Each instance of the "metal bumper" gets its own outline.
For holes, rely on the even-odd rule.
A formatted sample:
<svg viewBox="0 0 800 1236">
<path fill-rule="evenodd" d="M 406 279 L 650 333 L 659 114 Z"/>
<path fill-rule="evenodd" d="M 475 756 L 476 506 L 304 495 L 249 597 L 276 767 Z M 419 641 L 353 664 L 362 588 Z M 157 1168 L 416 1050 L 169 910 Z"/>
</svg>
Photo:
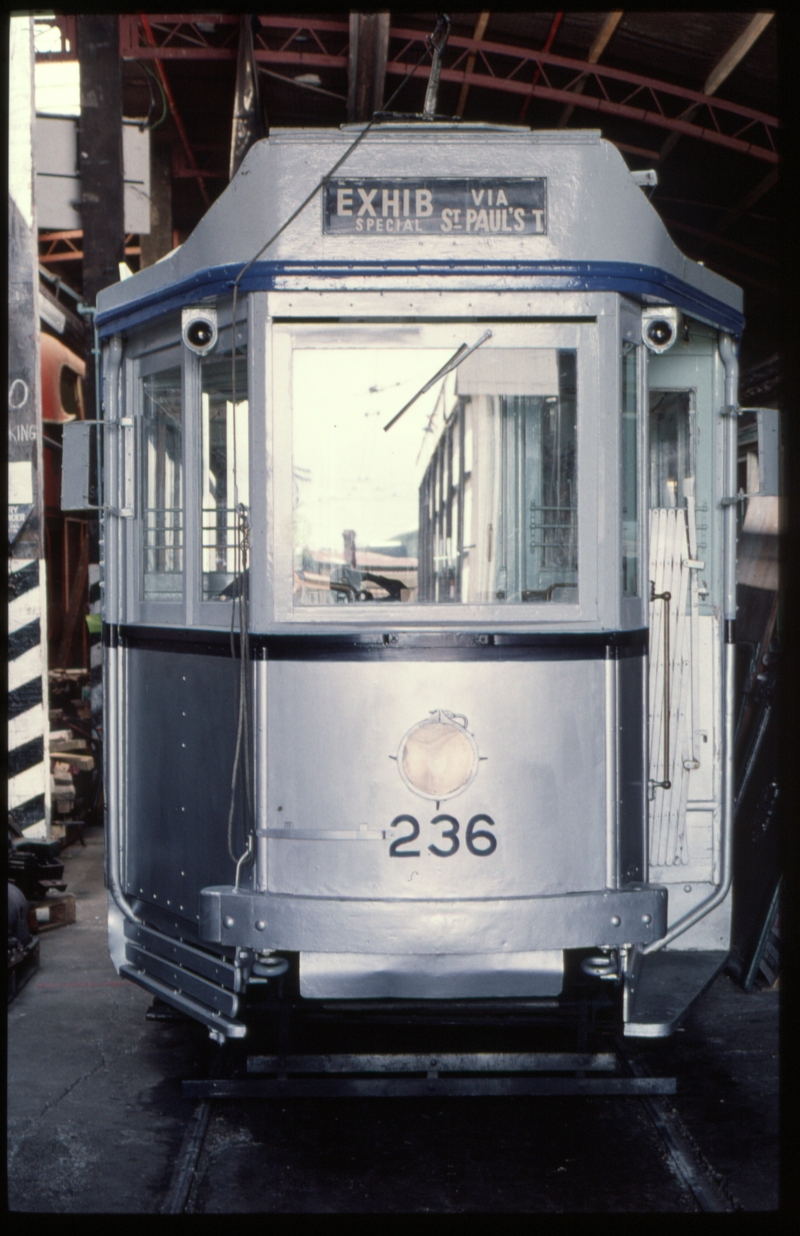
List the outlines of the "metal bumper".
<svg viewBox="0 0 800 1236">
<path fill-rule="evenodd" d="M 407 954 L 456 953 L 477 954 L 649 944 L 665 934 L 667 927 L 667 889 L 655 887 L 565 894 L 557 896 L 478 901 L 381 901 L 314 898 L 261 893 L 216 885 L 201 890 L 199 936 L 205 942 L 251 949 L 344 953 Z"/>
</svg>

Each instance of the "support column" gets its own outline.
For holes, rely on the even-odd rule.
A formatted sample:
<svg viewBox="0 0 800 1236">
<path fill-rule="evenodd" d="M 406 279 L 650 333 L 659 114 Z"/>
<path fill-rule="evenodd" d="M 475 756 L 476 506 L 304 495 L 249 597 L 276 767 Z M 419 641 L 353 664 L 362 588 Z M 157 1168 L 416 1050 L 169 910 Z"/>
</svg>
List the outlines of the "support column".
<svg viewBox="0 0 800 1236">
<path fill-rule="evenodd" d="M 83 294 L 86 305 L 95 306 L 98 291 L 119 281 L 119 263 L 124 261 L 124 203 L 122 133 L 122 86 L 118 15 L 78 15 L 77 38 L 81 80 L 81 111 L 79 131 L 79 163 L 81 182 L 81 217 L 83 233 Z M 102 558 L 102 522 L 90 521 L 89 605 L 92 726 L 96 735 L 102 733 L 102 669 L 100 617 L 103 573 Z M 100 403 L 96 385 L 94 318 L 86 315 L 86 418 L 95 419 Z"/>
<path fill-rule="evenodd" d="M 141 268 L 152 265 L 173 249 L 172 220 L 171 148 L 168 143 L 157 143 L 151 139 L 151 170 L 150 179 L 151 201 L 151 215 L 150 234 L 141 234 Z"/>
<path fill-rule="evenodd" d="M 348 101 L 348 121 L 353 122 L 370 120 L 374 112 L 382 109 L 384 92 L 390 22 L 390 13 L 361 13 L 351 12 L 349 20 Z"/>
</svg>

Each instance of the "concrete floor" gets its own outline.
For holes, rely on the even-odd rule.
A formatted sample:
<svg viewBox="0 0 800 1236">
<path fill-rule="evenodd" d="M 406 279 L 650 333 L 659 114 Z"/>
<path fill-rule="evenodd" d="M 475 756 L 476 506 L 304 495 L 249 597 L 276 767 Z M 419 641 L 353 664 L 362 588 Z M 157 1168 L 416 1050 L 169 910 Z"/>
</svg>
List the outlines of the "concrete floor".
<svg viewBox="0 0 800 1236">
<path fill-rule="evenodd" d="M 699 1207 L 677 1177 L 646 1109 L 638 1099 L 519 1099 L 219 1101 L 214 1107 L 188 1207 L 196 1213 L 513 1212 L 692 1212 Z M 150 996 L 115 974 L 106 949 L 102 830 L 89 830 L 85 849 L 76 844 L 63 852 L 68 889 L 77 899 L 76 923 L 41 935 L 41 967 L 8 1010 L 8 1192 L 11 1211 L 50 1213 L 154 1213 L 160 1211 L 193 1104 L 181 1098 L 181 1078 L 201 1075 L 210 1049 L 202 1026 L 145 1021 Z M 695 1006 L 682 1029 L 670 1040 L 636 1044 L 636 1055 L 651 1073 L 678 1077 L 678 1095 L 671 1101 L 714 1178 L 737 1209 L 764 1212 L 778 1207 L 778 993 L 769 991 L 747 996 L 724 974 Z"/>
</svg>

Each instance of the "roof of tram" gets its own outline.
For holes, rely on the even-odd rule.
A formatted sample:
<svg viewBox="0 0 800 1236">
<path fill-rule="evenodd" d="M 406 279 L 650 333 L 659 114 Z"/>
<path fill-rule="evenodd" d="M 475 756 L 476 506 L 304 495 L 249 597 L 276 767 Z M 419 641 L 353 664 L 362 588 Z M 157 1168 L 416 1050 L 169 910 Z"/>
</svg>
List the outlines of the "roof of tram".
<svg viewBox="0 0 800 1236">
<path fill-rule="evenodd" d="M 681 252 L 743 287 L 748 326 L 743 347 L 743 364 L 766 363 L 777 350 L 779 272 L 783 266 L 778 166 L 787 141 L 779 126 L 778 48 L 793 46 L 797 20 L 787 14 L 740 12 L 568 12 L 450 13 L 450 32 L 445 51 L 436 113 L 496 124 L 525 124 L 537 129 L 596 128 L 619 148 L 631 170 L 656 169 L 659 184 L 648 193 Z M 125 115 L 151 117 L 153 149 L 168 162 L 175 241 L 183 241 L 228 182 L 240 16 L 233 14 L 131 14 L 119 18 Z M 424 44 L 436 25 L 437 13 L 294 13 L 287 11 L 253 18 L 254 46 L 263 106 L 271 128 L 333 126 L 362 118 L 353 111 L 374 86 L 384 103 L 406 78 L 393 110 L 421 112 L 431 63 Z M 162 110 L 163 77 L 168 85 L 167 106 Z"/>
</svg>

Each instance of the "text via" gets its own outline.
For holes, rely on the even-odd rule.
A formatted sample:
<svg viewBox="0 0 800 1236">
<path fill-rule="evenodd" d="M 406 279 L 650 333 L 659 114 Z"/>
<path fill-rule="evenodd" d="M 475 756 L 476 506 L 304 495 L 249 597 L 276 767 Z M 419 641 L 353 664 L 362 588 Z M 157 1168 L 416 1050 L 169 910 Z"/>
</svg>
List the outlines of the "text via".
<svg viewBox="0 0 800 1236">
<path fill-rule="evenodd" d="M 496 236 L 545 235 L 547 228 L 546 179 L 538 178 L 469 179 L 383 180 L 332 180 L 325 186 L 323 228 L 328 234 L 395 235 L 411 234 L 452 235 L 462 234 Z"/>
</svg>

